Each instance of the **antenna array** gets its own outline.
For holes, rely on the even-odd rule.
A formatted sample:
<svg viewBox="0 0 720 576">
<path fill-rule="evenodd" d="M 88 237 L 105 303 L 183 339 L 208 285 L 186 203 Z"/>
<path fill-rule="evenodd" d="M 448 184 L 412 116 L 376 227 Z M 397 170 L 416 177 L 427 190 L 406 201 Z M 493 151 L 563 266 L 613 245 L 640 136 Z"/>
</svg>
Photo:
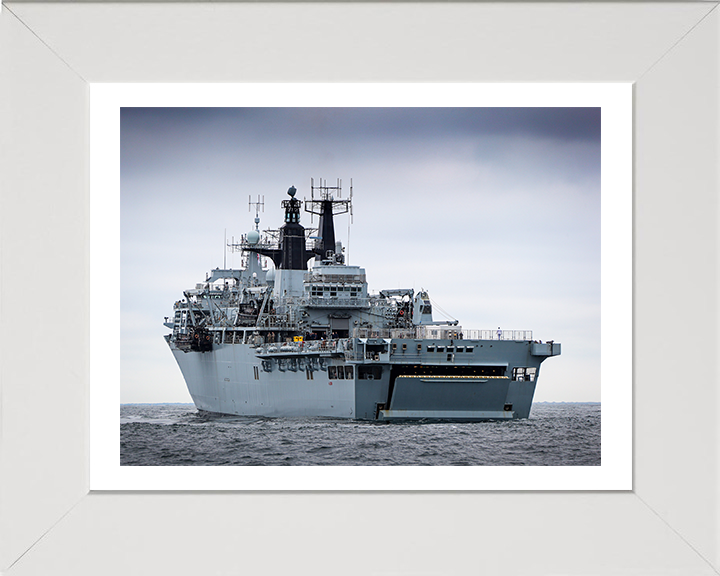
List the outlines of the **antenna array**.
<svg viewBox="0 0 720 576">
<path fill-rule="evenodd" d="M 253 205 L 255 208 L 256 217 L 258 217 L 260 211 L 264 212 L 264 195 L 258 195 L 258 200 L 255 202 L 252 201 L 251 195 L 249 195 L 249 211 L 253 211 L 252 210 Z"/>
<path fill-rule="evenodd" d="M 311 200 L 305 200 L 305 211 L 311 214 L 311 224 L 313 220 L 313 215 L 321 215 L 322 201 L 332 201 L 333 215 L 343 214 L 349 212 L 352 220 L 352 199 L 353 191 L 351 178 L 349 199 L 342 200 L 342 180 L 338 178 L 335 186 L 328 186 L 327 181 L 323 179 L 319 179 L 319 184 L 315 186 L 315 181 L 311 177 Z M 337 193 L 337 198 L 334 197 L 333 193 Z M 315 198 L 316 191 L 319 197 Z"/>
</svg>

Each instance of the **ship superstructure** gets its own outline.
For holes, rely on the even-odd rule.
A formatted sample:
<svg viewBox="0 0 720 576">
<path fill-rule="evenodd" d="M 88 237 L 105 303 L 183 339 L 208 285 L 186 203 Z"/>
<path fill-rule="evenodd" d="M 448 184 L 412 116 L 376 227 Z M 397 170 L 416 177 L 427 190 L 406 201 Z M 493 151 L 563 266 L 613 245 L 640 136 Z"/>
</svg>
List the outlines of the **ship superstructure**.
<svg viewBox="0 0 720 576">
<path fill-rule="evenodd" d="M 369 293 L 365 268 L 346 264 L 343 245 L 335 238 L 334 215 L 352 212 L 352 184 L 349 197 L 343 200 L 340 180 L 335 187 L 311 181 L 311 200 L 299 201 L 295 186 L 288 190 L 289 199 L 283 201 L 284 223 L 278 230 L 259 231 L 257 210 L 254 230 L 229 246 L 245 256 L 242 269 L 216 269 L 174 304 L 173 316 L 164 324 L 173 331 L 164 337 L 176 359 L 197 409 L 214 413 L 277 417 L 316 416 L 379 420 L 474 420 L 528 418 L 542 360 L 560 354 L 560 343 L 534 341 L 529 330 L 463 330 L 457 321 L 433 321 L 433 306 L 426 290 L 395 289 Z M 305 229 L 300 222 L 301 209 L 319 217 L 317 229 Z M 263 260 L 271 260 L 273 267 L 263 267 Z"/>
</svg>

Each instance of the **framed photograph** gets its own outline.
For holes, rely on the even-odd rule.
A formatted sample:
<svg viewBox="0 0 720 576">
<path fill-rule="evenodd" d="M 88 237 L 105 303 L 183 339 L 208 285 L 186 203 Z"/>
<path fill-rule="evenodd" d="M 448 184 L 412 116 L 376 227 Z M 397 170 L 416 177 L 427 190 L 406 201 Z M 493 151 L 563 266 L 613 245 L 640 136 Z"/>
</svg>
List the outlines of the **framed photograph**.
<svg viewBox="0 0 720 576">
<path fill-rule="evenodd" d="M 711 371 L 695 377 L 693 367 L 712 363 L 715 353 L 717 142 L 717 66 L 717 14 L 715 3 L 613 4 L 173 4 L 37 4 L 17 2 L 3 5 L 0 19 L 1 72 L 6 94 L 1 107 L 3 122 L 2 301 L 3 346 L 2 387 L 3 456 L 0 570 L 12 574 L 125 572 L 144 573 L 334 572 L 363 546 L 392 541 L 403 553 L 383 557 L 377 574 L 460 574 L 477 570 L 478 550 L 491 570 L 518 573 L 715 574 L 720 566 L 716 521 L 718 433 L 713 420 L 716 379 Z M 183 106 L 338 106 L 313 96 L 303 104 L 256 94 L 213 105 L 193 94 L 194 87 L 215 82 L 216 95 L 242 82 L 243 97 L 267 82 L 283 87 L 325 83 L 329 93 L 357 82 L 362 101 L 344 100 L 345 107 L 407 106 L 408 99 L 373 101 L 372 86 L 415 83 L 423 106 L 479 106 L 468 101 L 426 100 L 454 83 L 459 95 L 464 87 L 516 83 L 522 106 L 542 106 L 537 95 L 548 82 L 571 91 L 593 83 L 596 91 L 613 82 L 625 105 L 632 84 L 633 124 L 632 239 L 627 238 L 628 200 L 606 204 L 603 173 L 602 223 L 621 219 L 608 234 L 618 245 L 602 246 L 602 265 L 630 266 L 626 258 L 632 242 L 632 316 L 623 291 L 609 322 L 602 320 L 602 466 L 544 468 L 515 482 L 499 475 L 500 467 L 475 467 L 494 477 L 481 479 L 444 466 L 381 468 L 399 475 L 395 486 L 348 466 L 339 476 L 326 467 L 296 467 L 301 477 L 278 483 L 262 472 L 243 485 L 227 466 L 211 487 L 201 466 L 186 466 L 181 484 L 169 485 L 171 466 L 123 467 L 119 461 L 119 354 L 120 283 L 117 265 L 97 290 L 97 222 L 107 223 L 105 237 L 119 242 L 120 193 L 96 200 L 92 184 L 121 168 L 117 161 L 98 172 L 94 161 L 99 123 L 89 121 L 93 106 L 105 98 L 107 108 L 167 106 L 173 89 Z M 504 551 L 509 533 L 523 549 L 509 566 Z M 119 116 L 99 132 L 119 146 Z M 156 102 L 136 84 L 165 83 Z M 617 456 L 620 476 L 599 478 Z M 602 160 L 624 150 L 625 140 L 606 152 L 603 132 Z M 318 567 L 318 533 L 327 562 Z M 615 447 L 605 430 L 622 430 Z M 630 358 L 633 362 L 606 365 L 606 359 Z M 374 571 L 360 562 L 345 571 Z M 557 471 L 576 475 L 571 479 L 550 478 Z M 507 96 L 486 106 L 510 106 Z M 121 476 L 140 467 L 144 477 Z M 278 541 L 293 553 L 277 555 Z M 180 549 L 194 550 L 192 555 L 169 554 Z M 112 104 L 112 90 L 125 95 Z M 268 194 L 263 219 L 270 220 Z M 97 319 L 97 297 L 105 313 Z M 633 444 L 628 446 L 631 410 Z M 93 432 L 97 423 L 111 435 Z"/>
</svg>

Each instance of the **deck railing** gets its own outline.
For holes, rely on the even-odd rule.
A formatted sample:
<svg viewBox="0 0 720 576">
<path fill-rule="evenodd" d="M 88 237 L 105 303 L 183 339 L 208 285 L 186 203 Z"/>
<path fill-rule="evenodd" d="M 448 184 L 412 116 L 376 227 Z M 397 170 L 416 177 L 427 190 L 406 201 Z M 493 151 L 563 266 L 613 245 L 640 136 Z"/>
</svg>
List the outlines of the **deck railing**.
<svg viewBox="0 0 720 576">
<path fill-rule="evenodd" d="M 419 325 L 408 329 L 394 329 L 386 328 L 382 329 L 372 328 L 355 327 L 352 334 L 354 337 L 365 338 L 398 338 L 432 340 L 457 339 L 484 340 L 501 340 L 532 341 L 532 330 L 465 330 L 458 326 Z"/>
<path fill-rule="evenodd" d="M 532 341 L 532 330 L 498 330 L 462 330 L 463 336 L 464 339 L 479 340 L 509 340 Z"/>
</svg>

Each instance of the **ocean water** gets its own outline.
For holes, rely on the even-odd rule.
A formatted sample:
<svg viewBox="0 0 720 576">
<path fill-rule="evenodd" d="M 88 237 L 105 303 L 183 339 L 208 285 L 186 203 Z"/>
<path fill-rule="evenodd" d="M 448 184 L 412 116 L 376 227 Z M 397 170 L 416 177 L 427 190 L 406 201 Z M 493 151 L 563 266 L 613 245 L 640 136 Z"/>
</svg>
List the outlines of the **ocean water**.
<svg viewBox="0 0 720 576">
<path fill-rule="evenodd" d="M 335 465 L 499 466 L 585 466 L 600 465 L 601 405 L 596 404 L 535 403 L 527 420 L 470 423 L 379 423 L 323 418 L 271 418 L 210 415 L 198 412 L 192 404 L 123 404 L 120 411 L 121 465 L 133 466 L 156 465 L 179 466 L 321 466 Z"/>
</svg>

